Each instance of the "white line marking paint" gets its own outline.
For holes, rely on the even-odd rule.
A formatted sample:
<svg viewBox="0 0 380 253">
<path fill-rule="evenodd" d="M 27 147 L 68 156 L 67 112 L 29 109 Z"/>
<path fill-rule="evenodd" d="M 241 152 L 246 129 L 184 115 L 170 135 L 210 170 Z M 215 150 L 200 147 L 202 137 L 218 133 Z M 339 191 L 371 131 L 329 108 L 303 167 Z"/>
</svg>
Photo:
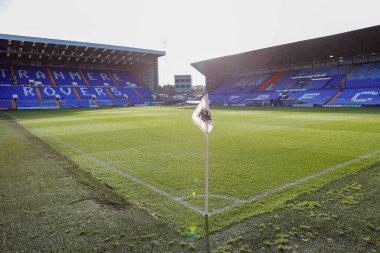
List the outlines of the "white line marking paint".
<svg viewBox="0 0 380 253">
<path fill-rule="evenodd" d="M 222 195 L 213 195 L 214 197 L 232 200 L 235 202 L 226 206 L 209 211 L 209 216 L 225 211 L 240 205 L 252 202 L 258 199 L 262 198 L 271 194 L 291 187 L 320 176 L 332 171 L 336 170 L 353 163 L 363 160 L 372 156 L 380 153 L 380 150 L 378 150 L 368 154 L 355 158 L 343 163 L 329 168 L 314 174 L 294 181 L 278 187 L 273 188 L 261 193 L 243 200 L 233 197 Z M 133 176 L 118 168 L 106 162 L 99 159 L 71 144 L 55 136 L 50 134 L 45 131 L 35 127 L 31 127 L 42 134 L 51 138 L 84 155 L 94 161 L 129 178 L 129 179 L 142 185 L 174 201 L 181 204 L 186 207 L 200 214 L 204 214 L 204 210 L 200 207 L 194 206 L 185 201 L 191 197 L 190 195 L 181 197 L 176 196 L 158 188 L 138 178 Z M 4 111 L 1 111 L 5 114 L 11 117 L 17 121 L 19 121 L 19 119 L 12 115 Z"/>
<path fill-rule="evenodd" d="M 325 174 L 332 171 L 339 169 L 345 166 L 362 160 L 368 158 L 372 156 L 380 153 L 380 150 L 378 150 L 373 152 L 353 159 L 338 165 L 329 168 L 309 176 L 302 178 L 281 186 L 273 188 L 269 190 L 256 195 L 244 200 L 238 201 L 229 205 L 227 205 L 223 207 L 215 209 L 211 211 L 209 215 L 219 213 L 223 211 L 228 210 L 239 205 L 252 202 L 256 200 L 278 191 L 297 185 L 301 183 L 315 178 Z"/>
<path fill-rule="evenodd" d="M 127 177 L 131 180 L 144 186 L 176 202 L 181 204 L 198 213 L 203 214 L 203 209 L 192 205 L 178 197 L 156 187 L 138 178 L 133 176 L 118 168 L 104 161 L 99 159 L 92 155 L 65 141 L 39 128 L 31 127 L 36 131 L 57 141 L 74 150 L 79 153 L 84 155 L 90 159 L 102 165 Z M 16 117 L 5 112 L 3 112 L 13 118 L 17 121 L 20 121 Z"/>
</svg>

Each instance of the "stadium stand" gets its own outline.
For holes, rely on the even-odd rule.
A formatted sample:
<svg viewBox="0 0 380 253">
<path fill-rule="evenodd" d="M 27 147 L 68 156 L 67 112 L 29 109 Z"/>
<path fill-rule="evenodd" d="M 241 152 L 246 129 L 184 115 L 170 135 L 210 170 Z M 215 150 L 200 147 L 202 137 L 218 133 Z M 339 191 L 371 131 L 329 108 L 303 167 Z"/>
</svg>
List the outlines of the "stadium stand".
<svg viewBox="0 0 380 253">
<path fill-rule="evenodd" d="M 82 86 L 86 86 L 86 84 L 78 69 L 60 68 L 52 68 L 51 66 L 50 71 L 51 75 L 56 85 L 61 86 L 71 86 L 75 87 Z"/>
<path fill-rule="evenodd" d="M 336 95 L 339 90 L 334 89 L 332 90 L 317 90 L 299 91 L 295 92 L 292 96 L 291 99 L 297 101 L 298 104 L 306 105 L 310 105 L 321 106 L 325 104 L 332 98 Z"/>
<path fill-rule="evenodd" d="M 17 80 L 17 84 L 20 85 L 35 85 L 33 84 L 42 85 L 52 85 L 52 82 L 47 71 L 47 68 L 39 67 L 24 66 L 20 66 L 16 65 L 17 66 L 10 66 L 11 70 L 13 68 Z"/>
<path fill-rule="evenodd" d="M 315 68 L 307 68 L 299 70 L 292 70 L 285 72 L 276 72 L 271 75 L 255 75 L 259 77 L 250 82 L 245 78 L 235 78 L 227 81 L 210 94 L 210 100 L 213 105 L 239 105 L 244 106 L 251 105 L 274 104 L 278 105 L 280 103 L 271 102 L 279 99 L 284 100 L 281 104 L 288 104 L 296 106 L 302 105 L 307 106 L 340 105 L 344 106 L 355 105 L 360 105 L 372 106 L 379 105 L 377 96 L 372 94 L 377 94 L 378 90 L 351 90 L 347 88 L 380 87 L 380 63 L 375 64 L 351 65 L 327 66 Z M 242 84 L 252 82 L 252 89 L 242 89 Z M 368 99 L 363 98 L 350 100 L 360 93 L 362 96 L 367 95 Z M 237 84 L 239 88 L 243 93 L 236 93 Z M 332 101 L 330 101 L 339 92 L 339 96 Z M 348 76 L 347 80 L 344 80 L 347 74 Z"/>
<path fill-rule="evenodd" d="M 368 88 L 364 89 L 346 89 L 333 101 L 328 105 L 335 106 L 351 106 L 355 105 L 358 106 L 362 105 L 369 106 L 379 106 L 380 104 L 380 88 Z"/>
<path fill-rule="evenodd" d="M 261 84 L 269 78 L 270 74 L 260 74 L 258 75 L 253 75 L 242 77 L 235 77 L 227 80 L 210 95 L 210 100 L 211 104 L 216 105 L 233 105 L 238 104 L 250 95 L 253 91 L 258 89 Z"/>
<path fill-rule="evenodd" d="M 339 83 L 341 82 L 346 73 L 350 70 L 351 66 L 346 65 L 344 66 L 331 66 L 315 68 L 308 68 L 304 69 L 299 72 L 293 77 L 292 77 L 295 81 L 292 88 L 295 89 L 322 89 L 327 86 L 331 88 L 338 88 Z"/>
<path fill-rule="evenodd" d="M 0 109 L 3 110 L 8 110 L 12 109 L 12 100 L 0 100 Z"/>
<path fill-rule="evenodd" d="M 353 71 L 347 79 L 346 83 L 346 87 L 349 88 L 373 87 L 380 87 L 380 63 L 371 63 L 373 64 L 369 64 L 357 65 Z"/>
<path fill-rule="evenodd" d="M 210 95 L 210 100 L 213 105 L 244 106 L 257 105 L 318 106 L 380 106 L 380 36 L 380 26 L 375 26 L 354 31 L 257 50 L 198 62 L 192 64 L 196 69 L 206 76 L 207 89 Z M 246 89 L 248 83 L 252 89 Z"/>
<path fill-rule="evenodd" d="M 288 104 L 296 106 L 321 106 L 329 104 L 330 106 L 339 104 L 345 106 L 360 104 L 360 101 L 365 101 L 361 105 L 378 105 L 376 95 L 367 99 L 357 99 L 351 102 L 351 98 L 362 91 L 343 90 L 344 85 L 347 88 L 380 87 L 380 64 L 365 64 L 355 66 L 351 65 L 327 66 L 315 68 L 307 68 L 299 70 L 292 70 L 285 72 L 276 72 L 271 75 L 262 75 L 253 82 L 252 89 L 239 89 L 245 93 L 234 93 L 236 90 L 235 85 L 245 83 L 246 78 L 236 78 L 227 81 L 210 94 L 210 100 L 213 105 L 239 105 L 244 106 L 251 105 L 274 104 L 279 105 L 279 103 L 273 102 L 279 99 L 283 100 L 281 104 Z M 364 94 L 375 94 L 378 90 L 363 90 Z M 340 96 L 331 103 L 330 100 L 339 93 Z M 343 79 L 354 67 L 354 69 L 346 80 Z"/>
<path fill-rule="evenodd" d="M 273 91 L 272 92 L 268 91 L 270 92 L 266 92 L 254 93 L 252 94 L 248 97 L 244 99 L 241 103 L 241 104 L 248 105 L 261 105 L 264 101 L 271 100 L 279 98 L 280 94 L 279 92 Z"/>
<path fill-rule="evenodd" d="M 264 82 L 263 82 L 257 90 L 258 91 L 272 90 L 271 89 L 272 87 L 276 85 L 277 81 L 282 78 L 285 73 L 286 72 L 278 72 L 276 73 L 275 73 L 269 78 Z"/>
<path fill-rule="evenodd" d="M 9 66 L 4 65 L 0 65 L 0 85 L 10 85 L 11 83 L 11 71 L 9 67 Z"/>
<path fill-rule="evenodd" d="M 0 34 L 0 109 L 46 109 L 69 108 L 115 106 L 150 105 L 160 104 L 151 91 L 158 91 L 158 57 L 165 55 L 165 52 L 150 50 L 81 42 L 66 41 Z"/>
</svg>

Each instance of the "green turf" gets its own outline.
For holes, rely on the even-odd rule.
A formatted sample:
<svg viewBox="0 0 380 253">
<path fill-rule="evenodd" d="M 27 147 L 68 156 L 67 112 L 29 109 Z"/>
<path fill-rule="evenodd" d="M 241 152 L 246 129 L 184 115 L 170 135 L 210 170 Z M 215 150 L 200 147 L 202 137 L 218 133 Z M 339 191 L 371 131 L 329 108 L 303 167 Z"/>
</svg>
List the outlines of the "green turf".
<svg viewBox="0 0 380 253">
<path fill-rule="evenodd" d="M 33 133 L 45 140 L 80 166 L 118 190 L 134 203 L 148 209 L 156 215 L 169 221 L 174 220 L 181 225 L 184 232 L 191 223 L 202 224 L 202 219 L 200 215 L 181 205 L 128 179 L 115 172 L 109 170 L 51 138 L 46 133 L 57 137 L 104 161 L 117 167 L 136 177 L 178 197 L 188 196 L 194 193 L 203 195 L 204 179 L 204 134 L 191 123 L 192 108 L 154 107 L 134 108 L 41 111 L 15 111 L 10 113 L 18 118 L 20 123 Z M 212 108 L 214 120 L 214 129 L 210 136 L 210 193 L 245 199 L 270 189 L 313 174 L 333 166 L 380 149 L 380 110 L 375 108 L 364 109 L 358 108 L 348 109 L 326 108 L 272 108 L 238 109 Z M 268 196 L 257 201 L 239 206 L 210 217 L 210 226 L 213 231 L 254 215 L 279 207 L 302 192 L 311 190 L 345 174 L 367 167 L 380 159 L 378 154 L 369 158 L 299 185 Z M 229 204 L 228 199 L 213 199 L 211 209 Z M 189 202 L 198 206 L 203 206 L 203 202 L 198 198 Z"/>
<path fill-rule="evenodd" d="M 176 230 L 174 226 L 155 218 L 147 212 L 128 203 L 123 196 L 92 177 L 91 174 L 80 169 L 67 159 L 33 136 L 0 112 L 0 245 L 0 252 L 118 252 L 195 252 L 191 250 L 193 242 L 181 236 Z M 169 244 L 171 240 L 176 240 L 177 244 Z"/>
<path fill-rule="evenodd" d="M 325 253 L 370 252 L 379 252 L 380 246 L 380 213 L 378 209 L 380 205 L 380 183 L 380 166 L 376 165 L 352 175 L 345 176 L 328 184 L 317 191 L 300 195 L 280 209 L 250 218 L 245 221 L 235 224 L 223 230 L 223 232 L 213 234 L 210 239 L 213 253 L 246 252 L 321 252 Z"/>
</svg>

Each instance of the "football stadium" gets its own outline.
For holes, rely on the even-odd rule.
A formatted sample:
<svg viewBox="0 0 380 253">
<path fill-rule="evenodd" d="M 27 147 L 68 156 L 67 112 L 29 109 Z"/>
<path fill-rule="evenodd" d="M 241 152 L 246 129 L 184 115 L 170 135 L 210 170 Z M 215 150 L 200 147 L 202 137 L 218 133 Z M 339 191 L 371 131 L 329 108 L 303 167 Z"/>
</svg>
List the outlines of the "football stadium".
<svg viewBox="0 0 380 253">
<path fill-rule="evenodd" d="M 165 51 L 83 42 L 4 34 L 0 34 L 0 215 L 0 252 L 380 252 L 380 246 L 380 35 L 380 25 L 196 62 L 190 64 L 206 77 L 207 104 L 205 108 L 207 149 L 205 157 L 205 134 L 190 122 L 196 106 L 166 106 L 159 98 L 159 58 L 165 58 Z M 209 172 L 206 180 L 205 163 Z M 207 128 L 211 121 L 213 128 Z"/>
</svg>

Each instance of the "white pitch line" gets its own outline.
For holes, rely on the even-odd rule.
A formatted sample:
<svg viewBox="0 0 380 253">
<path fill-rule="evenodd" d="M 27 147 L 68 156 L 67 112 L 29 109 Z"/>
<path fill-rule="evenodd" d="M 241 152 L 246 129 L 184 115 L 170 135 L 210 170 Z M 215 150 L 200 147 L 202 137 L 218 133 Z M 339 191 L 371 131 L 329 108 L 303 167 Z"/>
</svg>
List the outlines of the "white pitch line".
<svg viewBox="0 0 380 253">
<path fill-rule="evenodd" d="M 262 198 L 271 194 L 290 187 L 315 178 L 322 175 L 332 171 L 336 170 L 345 166 L 362 160 L 368 158 L 372 156 L 380 153 L 380 150 L 378 150 L 368 154 L 355 158 L 341 164 L 331 167 L 327 169 L 306 177 L 302 178 L 281 186 L 273 188 L 261 193 L 243 200 L 233 197 L 222 195 L 214 195 L 214 197 L 220 197 L 225 199 L 229 199 L 235 201 L 234 203 L 227 205 L 223 207 L 214 209 L 209 212 L 209 216 L 222 212 L 243 204 L 252 202 L 258 199 Z M 50 137 L 63 144 L 78 152 L 99 163 L 108 168 L 113 170 L 146 187 L 166 197 L 179 203 L 200 214 L 204 214 L 204 210 L 196 206 L 194 206 L 185 201 L 190 196 L 178 197 L 160 189 L 140 179 L 129 174 L 110 164 L 95 157 L 90 154 L 85 152 L 73 145 L 67 142 L 36 127 L 31 127 L 43 134 Z M 5 114 L 13 118 L 17 121 L 20 121 L 16 117 L 3 111 L 1 111 Z"/>
<path fill-rule="evenodd" d="M 47 136 L 59 142 L 81 154 L 82 154 L 94 161 L 102 165 L 127 177 L 131 180 L 144 186 L 176 202 L 181 204 L 198 213 L 203 214 L 203 209 L 192 205 L 181 198 L 171 194 L 152 185 L 138 178 L 133 176 L 118 168 L 104 161 L 99 159 L 92 155 L 65 141 L 39 128 L 31 127 L 35 130 L 45 136 Z M 16 117 L 3 111 L 7 115 L 13 118 L 17 121 L 20 121 Z"/>
<path fill-rule="evenodd" d="M 314 174 L 294 181 L 278 187 L 273 188 L 259 194 L 240 201 L 236 201 L 235 203 L 230 204 L 223 207 L 212 210 L 209 214 L 210 215 L 216 214 L 221 212 L 243 204 L 252 202 L 256 200 L 278 191 L 297 185 L 301 183 L 315 178 L 327 173 L 341 168 L 345 166 L 362 160 L 368 158 L 372 156 L 380 153 L 380 150 L 378 150 L 362 156 L 358 157 L 338 165 L 329 168 Z"/>
<path fill-rule="evenodd" d="M 211 197 L 225 199 L 230 200 L 235 202 L 242 201 L 242 200 L 235 197 L 229 196 L 218 194 L 209 194 L 209 197 Z M 187 195 L 180 198 L 183 200 L 185 200 L 193 198 L 204 198 L 205 195 L 203 194 L 197 194 L 195 195 Z"/>
</svg>

